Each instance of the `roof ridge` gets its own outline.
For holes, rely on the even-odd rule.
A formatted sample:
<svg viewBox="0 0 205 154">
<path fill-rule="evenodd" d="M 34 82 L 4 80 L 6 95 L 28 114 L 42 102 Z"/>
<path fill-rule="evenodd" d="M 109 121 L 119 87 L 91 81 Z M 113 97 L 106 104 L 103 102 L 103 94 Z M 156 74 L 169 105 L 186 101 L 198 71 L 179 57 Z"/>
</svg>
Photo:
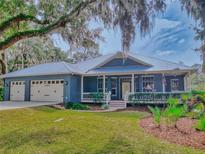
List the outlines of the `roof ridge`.
<svg viewBox="0 0 205 154">
<path fill-rule="evenodd" d="M 72 67 L 68 65 L 70 64 L 64 61 L 59 62 L 62 63 L 67 70 L 73 72 L 71 73 L 75 73 L 75 71 L 73 71 Z"/>
<path fill-rule="evenodd" d="M 141 56 L 150 58 L 162 61 L 174 64 L 185 67 L 190 67 L 192 66 L 188 66 L 184 64 L 179 64 L 179 63 L 167 60 L 166 60 L 159 58 L 151 56 L 144 55 L 132 52 L 130 52 L 130 53 Z"/>
</svg>

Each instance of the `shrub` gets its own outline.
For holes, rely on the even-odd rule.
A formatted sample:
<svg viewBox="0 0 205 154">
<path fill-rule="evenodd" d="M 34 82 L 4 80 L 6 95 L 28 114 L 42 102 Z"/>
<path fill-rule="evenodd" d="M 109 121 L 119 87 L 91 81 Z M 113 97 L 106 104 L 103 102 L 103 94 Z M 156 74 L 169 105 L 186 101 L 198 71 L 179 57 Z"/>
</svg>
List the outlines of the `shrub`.
<svg viewBox="0 0 205 154">
<path fill-rule="evenodd" d="M 203 103 L 196 103 L 198 104 L 194 104 L 190 113 L 188 114 L 193 118 L 197 118 L 197 119 L 203 116 L 205 111 L 205 108 Z"/>
<path fill-rule="evenodd" d="M 101 109 L 109 109 L 109 105 L 105 103 L 101 105 Z"/>
<path fill-rule="evenodd" d="M 96 93 L 92 93 L 91 95 L 91 99 L 92 97 L 93 102 L 98 103 L 102 103 L 103 99 L 103 93 L 98 92 Z"/>
<path fill-rule="evenodd" d="M 176 123 L 177 120 L 182 117 L 185 116 L 188 111 L 188 105 L 186 103 L 182 104 L 179 104 L 179 100 L 174 98 L 169 98 L 167 102 L 168 104 L 167 108 L 166 108 L 162 114 L 162 116 L 163 116 L 166 123 L 166 125 L 171 124 L 171 125 Z"/>
<path fill-rule="evenodd" d="M 88 106 L 80 103 L 76 103 L 68 102 L 70 103 L 66 103 L 65 106 L 66 109 L 81 110 L 88 110 L 91 108 Z"/>
<path fill-rule="evenodd" d="M 154 107 L 148 106 L 149 110 L 152 112 L 155 122 L 159 125 L 160 125 L 161 117 L 161 112 L 159 107 Z"/>
<path fill-rule="evenodd" d="M 3 101 L 3 96 L 4 88 L 2 87 L 0 87 L 0 101 Z"/>
<path fill-rule="evenodd" d="M 193 90 L 190 92 L 195 95 L 205 95 L 205 91 L 201 91 Z"/>
<path fill-rule="evenodd" d="M 203 118 L 199 119 L 196 125 L 196 127 L 198 130 L 205 131 L 205 117 L 201 117 Z"/>
</svg>

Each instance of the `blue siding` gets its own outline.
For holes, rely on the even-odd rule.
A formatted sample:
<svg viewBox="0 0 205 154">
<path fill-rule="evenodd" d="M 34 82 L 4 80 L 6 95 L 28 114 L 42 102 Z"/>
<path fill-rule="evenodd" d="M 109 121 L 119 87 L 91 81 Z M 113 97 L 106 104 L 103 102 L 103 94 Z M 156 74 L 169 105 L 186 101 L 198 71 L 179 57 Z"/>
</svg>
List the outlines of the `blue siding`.
<svg viewBox="0 0 205 154">
<path fill-rule="evenodd" d="M 171 92 L 171 79 L 178 79 L 179 81 L 179 89 L 180 91 L 184 91 L 184 75 L 179 75 L 177 76 L 168 76 L 164 77 L 166 78 L 166 92 Z"/>
<path fill-rule="evenodd" d="M 97 78 L 95 75 L 94 77 L 92 76 L 90 77 L 84 77 L 84 92 L 97 92 Z"/>
<path fill-rule="evenodd" d="M 69 94 L 70 98 L 70 102 L 80 102 L 81 100 L 81 77 L 79 76 L 71 76 L 71 80 L 70 85 L 71 83 L 70 88 L 71 86 L 70 92 L 70 96 Z"/>
<path fill-rule="evenodd" d="M 129 58 L 128 58 L 123 61 L 123 59 L 121 58 L 117 58 L 115 59 L 114 59 L 110 61 L 102 66 L 100 67 L 106 67 L 121 66 L 129 66 L 138 65 L 138 66 L 143 64 L 138 63 L 135 61 Z"/>
<path fill-rule="evenodd" d="M 39 76 L 27 77 L 9 78 L 5 79 L 5 85 L 4 96 L 4 100 L 6 101 L 10 100 L 10 85 L 11 81 L 25 81 L 25 101 L 29 101 L 30 99 L 30 81 L 33 80 L 47 80 L 62 79 L 66 82 L 64 83 L 68 83 L 69 84 L 64 84 L 64 102 L 77 101 L 79 102 L 80 100 L 80 76 L 64 75 L 56 75 L 54 76 Z M 72 92 L 71 90 L 72 88 Z"/>
</svg>

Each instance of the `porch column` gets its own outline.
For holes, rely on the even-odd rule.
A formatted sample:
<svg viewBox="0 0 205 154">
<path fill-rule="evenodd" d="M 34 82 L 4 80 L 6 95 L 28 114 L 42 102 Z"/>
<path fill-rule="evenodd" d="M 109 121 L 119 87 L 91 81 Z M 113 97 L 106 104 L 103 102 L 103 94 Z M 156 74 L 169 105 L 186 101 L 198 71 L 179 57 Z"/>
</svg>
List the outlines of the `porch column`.
<svg viewBox="0 0 205 154">
<path fill-rule="evenodd" d="M 187 78 L 188 83 L 187 81 L 188 84 L 185 86 L 187 86 L 187 90 L 190 91 L 191 89 L 191 76 L 190 78 L 191 74 L 190 71 Z"/>
<path fill-rule="evenodd" d="M 105 75 L 103 75 L 103 95 L 105 95 Z"/>
<path fill-rule="evenodd" d="M 187 91 L 188 90 L 187 83 L 187 73 L 184 77 L 184 91 Z"/>
<path fill-rule="evenodd" d="M 132 79 L 131 84 L 132 82 L 131 89 L 131 93 L 134 93 L 135 92 L 134 87 L 134 80 L 135 82 L 134 74 L 132 74 Z"/>
<path fill-rule="evenodd" d="M 82 74 L 81 79 L 81 102 L 83 100 L 83 96 L 84 88 L 84 79 L 83 81 L 84 78 Z"/>
<path fill-rule="evenodd" d="M 165 91 L 165 83 L 166 81 L 164 73 L 162 75 L 162 82 L 163 94 Z"/>
</svg>

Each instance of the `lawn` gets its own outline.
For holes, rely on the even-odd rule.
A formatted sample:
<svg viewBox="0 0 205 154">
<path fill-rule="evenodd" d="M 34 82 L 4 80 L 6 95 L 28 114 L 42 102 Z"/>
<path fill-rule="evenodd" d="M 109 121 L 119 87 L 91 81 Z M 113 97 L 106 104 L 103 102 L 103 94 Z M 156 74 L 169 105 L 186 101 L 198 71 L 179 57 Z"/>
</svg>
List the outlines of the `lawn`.
<svg viewBox="0 0 205 154">
<path fill-rule="evenodd" d="M 0 153 L 36 153 L 40 154 L 51 153 L 57 153 L 61 154 L 66 153 L 100 153 L 98 154 L 107 153 L 117 153 L 115 154 L 124 153 L 155 153 L 170 154 L 174 153 L 176 154 L 191 153 L 189 154 L 205 153 L 205 152 L 191 148 L 169 143 L 151 136 L 143 132 L 142 128 L 139 127 L 139 119 L 147 115 L 147 113 L 139 112 L 120 112 L 98 113 L 79 112 L 67 110 L 59 110 L 46 107 L 41 107 L 37 108 L 33 108 L 13 110 L 4 111 L 0 111 Z"/>
</svg>

